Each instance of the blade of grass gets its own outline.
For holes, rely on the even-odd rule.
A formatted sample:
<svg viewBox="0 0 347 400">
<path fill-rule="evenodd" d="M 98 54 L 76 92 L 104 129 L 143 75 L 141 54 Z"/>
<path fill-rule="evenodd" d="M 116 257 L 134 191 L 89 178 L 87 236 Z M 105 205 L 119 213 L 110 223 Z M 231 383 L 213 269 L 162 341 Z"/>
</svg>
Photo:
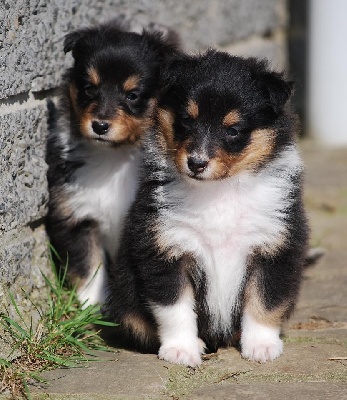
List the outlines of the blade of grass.
<svg viewBox="0 0 347 400">
<path fill-rule="evenodd" d="M 10 292 L 9 291 L 9 296 L 11 304 L 12 304 L 15 309 L 16 313 L 25 326 L 27 329 L 28 327 L 23 317 L 21 312 L 20 311 L 12 293 Z"/>
</svg>

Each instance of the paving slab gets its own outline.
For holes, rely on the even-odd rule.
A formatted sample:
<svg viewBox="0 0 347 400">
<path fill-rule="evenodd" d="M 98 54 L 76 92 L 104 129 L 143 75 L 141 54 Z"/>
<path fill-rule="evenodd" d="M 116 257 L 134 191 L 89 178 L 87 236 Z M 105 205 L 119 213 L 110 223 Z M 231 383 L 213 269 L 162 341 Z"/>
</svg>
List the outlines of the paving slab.
<svg viewBox="0 0 347 400">
<path fill-rule="evenodd" d="M 167 363 L 160 360 L 153 354 L 142 354 L 125 350 L 116 350 L 110 353 L 97 353 L 102 361 L 90 363 L 87 368 L 56 370 L 44 374 L 50 383 L 42 387 L 32 387 L 34 398 L 41 399 L 203 399 L 310 399 L 347 399 L 347 186 L 347 149 L 332 149 L 320 148 L 311 142 L 304 142 L 301 149 L 307 166 L 305 199 L 312 227 L 311 244 L 324 248 L 325 254 L 315 265 L 307 269 L 296 311 L 284 329 L 285 353 L 272 363 L 261 364 L 243 360 L 236 348 L 222 349 L 216 354 L 208 355 L 200 368 L 193 369 Z"/>
</svg>

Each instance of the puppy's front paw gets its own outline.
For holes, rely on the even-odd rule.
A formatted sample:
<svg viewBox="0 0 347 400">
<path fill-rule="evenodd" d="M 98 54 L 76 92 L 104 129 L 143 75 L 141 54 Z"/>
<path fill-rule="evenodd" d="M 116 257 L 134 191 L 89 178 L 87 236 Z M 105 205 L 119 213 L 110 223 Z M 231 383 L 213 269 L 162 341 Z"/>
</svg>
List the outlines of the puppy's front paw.
<svg viewBox="0 0 347 400">
<path fill-rule="evenodd" d="M 243 358 L 263 363 L 274 360 L 283 353 L 283 342 L 279 337 L 280 329 L 274 327 L 266 326 L 257 322 L 251 317 L 248 315 L 244 315 L 243 320 L 241 339 L 241 353 Z"/>
<path fill-rule="evenodd" d="M 276 338 L 261 338 L 250 340 L 246 339 L 246 340 L 241 341 L 241 351 L 242 357 L 250 360 L 259 362 L 264 363 L 268 361 L 272 361 L 278 357 L 283 353 L 283 344 L 281 339 L 278 337 Z"/>
<path fill-rule="evenodd" d="M 188 346 L 180 344 L 164 344 L 160 347 L 158 355 L 159 358 L 176 364 L 181 364 L 186 366 L 195 367 L 199 366 L 202 362 L 201 355 L 204 351 L 205 345 L 201 339 L 197 339 L 195 344 L 191 346 Z"/>
</svg>

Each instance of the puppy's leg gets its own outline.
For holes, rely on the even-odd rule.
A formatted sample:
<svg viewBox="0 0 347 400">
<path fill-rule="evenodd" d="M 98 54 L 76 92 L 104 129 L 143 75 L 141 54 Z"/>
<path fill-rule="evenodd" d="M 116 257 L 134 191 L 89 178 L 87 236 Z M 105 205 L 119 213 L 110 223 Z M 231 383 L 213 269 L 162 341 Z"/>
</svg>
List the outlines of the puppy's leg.
<svg viewBox="0 0 347 400">
<path fill-rule="evenodd" d="M 73 217 L 59 214 L 47 216 L 47 230 L 52 244 L 55 250 L 59 254 L 59 259 L 55 259 L 56 265 L 67 269 L 66 273 L 68 282 L 77 287 L 77 294 L 81 304 L 85 307 L 91 304 L 103 303 L 106 296 L 105 290 L 107 278 L 107 274 L 105 268 L 105 253 L 100 240 L 99 230 L 96 222 L 87 220 L 81 221 L 76 221 Z"/>
<path fill-rule="evenodd" d="M 106 290 L 107 284 L 107 272 L 105 267 L 106 261 L 105 253 L 103 248 L 99 242 L 97 233 L 93 232 L 88 240 L 89 247 L 85 262 L 85 267 L 86 271 L 82 280 L 80 278 L 77 290 L 77 295 L 80 302 L 84 308 L 90 305 L 98 304 L 103 305 L 107 296 Z"/>
<path fill-rule="evenodd" d="M 77 285 L 77 295 L 80 302 L 84 308 L 90 305 L 103 304 L 105 300 L 106 296 L 107 274 L 105 266 L 106 261 L 105 252 L 100 241 L 100 236 L 98 227 L 96 222 L 92 221 L 83 221 L 73 226 L 69 233 L 66 225 L 66 237 L 71 234 L 71 241 L 66 242 L 66 248 L 68 260 L 67 265 L 68 271 L 68 275 L 73 283 Z"/>
<path fill-rule="evenodd" d="M 242 322 L 241 347 L 241 353 L 244 358 L 255 361 L 262 362 L 271 361 L 280 356 L 283 352 L 283 343 L 279 336 L 280 335 L 281 319 L 283 312 L 281 308 L 267 312 L 263 307 L 255 312 L 256 306 L 252 302 L 257 303 L 258 300 L 254 299 L 249 302 L 243 313 Z"/>
<path fill-rule="evenodd" d="M 188 366 L 195 367 L 201 364 L 201 354 L 204 353 L 204 344 L 202 340 L 198 338 L 197 320 L 197 316 L 194 310 L 194 296 L 191 288 L 188 285 L 181 293 L 176 303 L 169 305 L 152 304 L 152 311 L 157 322 L 159 333 L 159 337 L 161 345 L 158 356 L 162 359 L 174 363 L 182 364 Z"/>
<path fill-rule="evenodd" d="M 241 345 L 241 352 L 243 357 L 252 360 L 260 362 L 272 361 L 282 354 L 283 350 L 283 344 L 280 338 L 280 333 L 282 322 L 289 313 L 293 306 L 298 292 L 301 274 L 300 268 L 287 264 L 287 268 L 283 268 L 286 264 L 279 261 L 287 261 L 287 259 L 283 260 L 277 259 L 278 265 L 273 262 L 268 262 L 263 258 L 261 263 L 255 267 L 245 289 L 245 300 L 242 318 Z"/>
</svg>

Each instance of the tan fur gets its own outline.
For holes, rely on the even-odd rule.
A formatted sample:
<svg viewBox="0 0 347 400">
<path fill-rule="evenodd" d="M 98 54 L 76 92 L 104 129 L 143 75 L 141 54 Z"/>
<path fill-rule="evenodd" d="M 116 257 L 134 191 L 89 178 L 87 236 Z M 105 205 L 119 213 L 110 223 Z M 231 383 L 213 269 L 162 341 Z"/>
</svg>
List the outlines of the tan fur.
<svg viewBox="0 0 347 400">
<path fill-rule="evenodd" d="M 137 88 L 139 84 L 140 80 L 140 77 L 137 75 L 132 75 L 125 80 L 123 84 L 123 88 L 125 92 L 129 92 Z"/>
<path fill-rule="evenodd" d="M 283 304 L 276 308 L 271 310 L 266 310 L 262 299 L 261 298 L 260 288 L 258 288 L 254 278 L 248 282 L 246 287 L 245 294 L 245 310 L 254 320 L 263 325 L 271 327 L 280 327 L 283 321 L 285 313 L 288 308 L 288 304 Z"/>
<path fill-rule="evenodd" d="M 241 117 L 240 112 L 237 110 L 232 110 L 224 116 L 223 121 L 223 125 L 227 127 L 230 126 L 237 124 L 239 121 L 240 123 Z"/>
<path fill-rule="evenodd" d="M 87 71 L 88 76 L 89 80 L 94 86 L 98 86 L 100 84 L 101 80 L 99 75 L 96 69 L 94 68 L 89 68 Z"/>
<path fill-rule="evenodd" d="M 160 108 L 159 108 L 157 113 L 158 123 L 161 132 L 166 142 L 167 148 L 170 150 L 176 150 L 176 144 L 174 141 L 174 133 L 173 129 L 174 115 L 171 111 Z"/>
<path fill-rule="evenodd" d="M 194 100 L 190 99 L 189 99 L 187 108 L 187 112 L 188 114 L 191 118 L 195 119 L 197 118 L 199 114 L 199 110 L 198 105 Z"/>
<path fill-rule="evenodd" d="M 101 269 L 104 261 L 104 252 L 102 247 L 100 243 L 100 234 L 96 225 L 90 233 L 88 243 L 88 259 L 85 264 L 84 269 L 86 273 L 88 269 L 87 278 L 81 277 L 81 274 L 75 271 L 75 275 L 69 274 L 69 281 L 77 286 L 77 291 L 81 292 L 85 289 L 87 289 L 97 272 L 100 267 Z"/>
<path fill-rule="evenodd" d="M 131 315 L 129 314 L 123 319 L 122 324 L 125 329 L 129 330 L 139 339 L 144 343 L 148 342 L 152 340 L 157 337 L 157 333 L 155 327 L 151 325 L 144 319 L 138 315 Z"/>
<path fill-rule="evenodd" d="M 239 154 L 234 155 L 221 150 L 218 151 L 216 157 L 211 161 L 211 165 L 215 171 L 217 176 L 221 178 L 234 175 L 246 170 L 252 170 L 256 169 L 272 154 L 274 147 L 275 132 L 269 129 L 260 129 L 252 132 L 250 144 Z"/>
</svg>

